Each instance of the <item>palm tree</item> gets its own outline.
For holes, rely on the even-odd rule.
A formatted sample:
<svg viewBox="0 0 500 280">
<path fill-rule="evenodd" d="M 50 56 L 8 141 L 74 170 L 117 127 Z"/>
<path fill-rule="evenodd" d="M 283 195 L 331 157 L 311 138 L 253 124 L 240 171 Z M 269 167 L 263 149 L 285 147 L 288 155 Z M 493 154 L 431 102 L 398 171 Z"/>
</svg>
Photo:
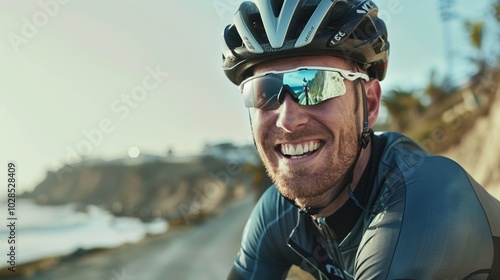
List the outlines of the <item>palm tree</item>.
<svg viewBox="0 0 500 280">
<path fill-rule="evenodd" d="M 481 51 L 484 31 L 484 22 L 482 21 L 473 22 L 471 21 L 466 21 L 465 24 L 466 28 L 468 31 L 470 36 L 470 40 L 472 44 L 476 49 L 476 50 Z"/>
<path fill-rule="evenodd" d="M 485 26 L 484 21 L 466 21 L 465 26 L 469 34 L 469 38 L 472 45 L 476 51 L 475 57 L 470 57 L 470 60 L 475 64 L 477 69 L 476 73 L 471 76 L 470 79 L 472 86 L 477 85 L 485 74 L 487 70 L 487 61 L 483 51 L 484 32 Z"/>
<path fill-rule="evenodd" d="M 402 132 L 408 129 L 412 123 L 423 111 L 423 107 L 419 99 L 414 91 L 410 91 L 399 89 L 394 90 L 390 90 L 386 96 L 382 100 L 382 102 L 387 109 L 391 117 L 391 124 L 394 130 Z"/>
</svg>

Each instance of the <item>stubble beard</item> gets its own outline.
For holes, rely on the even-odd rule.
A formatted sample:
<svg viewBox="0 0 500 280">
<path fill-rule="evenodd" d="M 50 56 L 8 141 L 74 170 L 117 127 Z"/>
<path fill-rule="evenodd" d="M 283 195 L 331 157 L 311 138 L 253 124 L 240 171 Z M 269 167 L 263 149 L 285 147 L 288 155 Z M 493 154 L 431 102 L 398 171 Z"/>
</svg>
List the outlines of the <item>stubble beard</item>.
<svg viewBox="0 0 500 280">
<path fill-rule="evenodd" d="M 262 145 L 257 145 L 258 150 L 264 165 L 269 176 L 275 184 L 279 192 L 284 196 L 290 199 L 300 199 L 304 201 L 313 201 L 326 196 L 334 197 L 343 189 L 349 169 L 352 166 L 356 156 L 358 139 L 354 128 L 348 128 L 340 133 L 335 146 L 333 143 L 333 135 L 328 136 L 327 144 L 318 152 L 322 152 L 321 159 L 322 162 L 316 162 L 315 167 L 300 165 L 302 166 L 280 166 L 271 139 L 267 141 Z M 290 136 L 282 136 L 276 139 L 291 138 L 300 139 L 301 135 L 316 135 L 313 130 Z"/>
</svg>

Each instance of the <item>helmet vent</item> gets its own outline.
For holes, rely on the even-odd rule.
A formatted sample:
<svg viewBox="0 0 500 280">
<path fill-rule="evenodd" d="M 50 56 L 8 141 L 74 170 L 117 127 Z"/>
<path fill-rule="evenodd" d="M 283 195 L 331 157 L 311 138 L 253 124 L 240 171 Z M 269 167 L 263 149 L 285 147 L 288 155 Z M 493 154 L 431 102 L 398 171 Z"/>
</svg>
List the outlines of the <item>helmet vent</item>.
<svg viewBox="0 0 500 280">
<path fill-rule="evenodd" d="M 342 57 L 357 63 L 368 72 L 370 77 L 383 80 L 388 63 L 389 45 L 386 26 L 378 14 L 379 11 L 373 0 L 244 0 L 233 16 L 234 24 L 229 26 L 224 33 L 223 52 L 223 68 L 228 78 L 235 84 L 239 84 L 253 66 L 266 61 L 298 56 L 328 55 Z"/>
<path fill-rule="evenodd" d="M 283 6 L 284 0 L 274 0 L 276 1 L 271 1 L 272 9 L 275 17 L 278 17 L 281 11 Z"/>
<path fill-rule="evenodd" d="M 364 40 L 368 40 L 374 37 L 377 32 L 376 28 L 374 24 L 369 17 L 363 19 L 359 25 L 354 31 L 352 34 L 352 38 L 364 41 Z"/>
</svg>

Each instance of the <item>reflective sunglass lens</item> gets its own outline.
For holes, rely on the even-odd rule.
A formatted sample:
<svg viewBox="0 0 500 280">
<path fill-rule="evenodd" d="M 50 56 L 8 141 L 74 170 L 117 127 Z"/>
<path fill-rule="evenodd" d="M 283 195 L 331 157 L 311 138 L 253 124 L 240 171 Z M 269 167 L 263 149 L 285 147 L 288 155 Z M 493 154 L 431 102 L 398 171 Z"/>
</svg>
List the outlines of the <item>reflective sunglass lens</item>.
<svg viewBox="0 0 500 280">
<path fill-rule="evenodd" d="M 283 103 L 287 92 L 295 102 L 301 105 L 315 105 L 332 98 L 344 95 L 346 92 L 346 87 L 344 81 L 344 76 L 352 73 L 339 69 L 329 70 L 307 69 L 295 70 L 285 72 L 279 72 L 269 73 L 249 79 L 241 84 L 242 92 L 245 102 L 245 106 L 249 108 L 258 108 L 264 110 L 273 110 L 278 108 Z M 361 79 L 362 74 L 357 73 Z"/>
</svg>

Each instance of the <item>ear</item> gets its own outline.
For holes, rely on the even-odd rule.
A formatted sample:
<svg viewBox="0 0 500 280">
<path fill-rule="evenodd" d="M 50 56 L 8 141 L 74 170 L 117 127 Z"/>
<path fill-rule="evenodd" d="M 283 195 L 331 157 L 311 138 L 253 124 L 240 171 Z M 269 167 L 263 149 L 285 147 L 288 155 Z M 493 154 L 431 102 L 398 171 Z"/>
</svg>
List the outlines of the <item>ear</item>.
<svg viewBox="0 0 500 280">
<path fill-rule="evenodd" d="M 366 96 L 368 111 L 368 120 L 370 129 L 375 124 L 378 118 L 381 98 L 381 89 L 380 85 L 379 80 L 375 79 L 371 79 L 371 80 L 365 83 Z"/>
</svg>

